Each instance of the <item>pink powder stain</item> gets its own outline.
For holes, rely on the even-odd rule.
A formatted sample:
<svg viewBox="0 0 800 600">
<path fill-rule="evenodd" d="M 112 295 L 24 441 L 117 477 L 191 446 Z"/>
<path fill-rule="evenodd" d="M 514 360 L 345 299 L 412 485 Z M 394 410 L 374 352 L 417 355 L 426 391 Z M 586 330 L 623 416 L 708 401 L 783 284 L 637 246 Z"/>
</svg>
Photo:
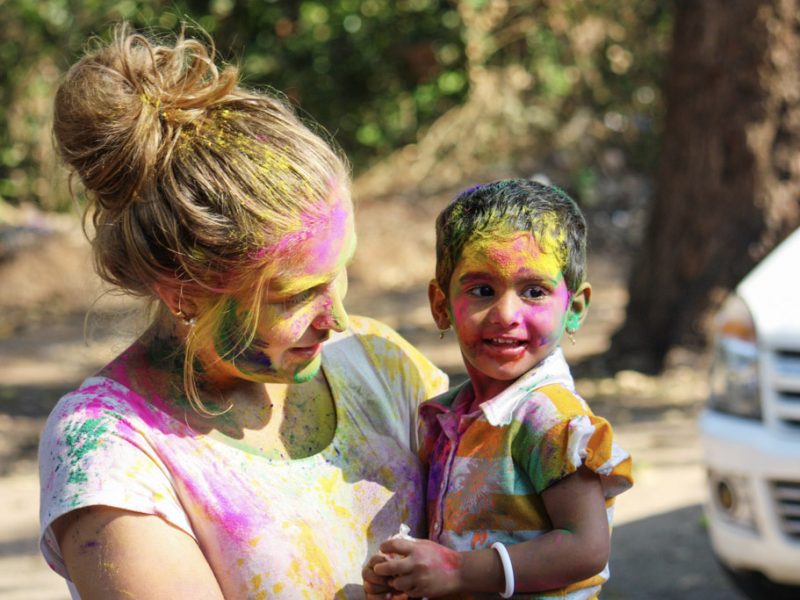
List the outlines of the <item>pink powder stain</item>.
<svg viewBox="0 0 800 600">
<path fill-rule="evenodd" d="M 331 202 L 324 201 L 316 205 L 312 211 L 307 211 L 300 215 L 298 230 L 285 235 L 275 244 L 265 246 L 250 255 L 253 260 L 261 260 L 268 256 L 273 256 L 283 258 L 302 253 L 308 254 L 312 264 L 327 264 L 337 256 L 340 249 L 336 242 L 342 237 L 351 214 L 349 207 L 342 197 L 335 196 Z"/>
<path fill-rule="evenodd" d="M 215 486 L 209 478 L 183 469 L 181 453 L 197 447 L 193 444 L 183 444 L 183 438 L 192 438 L 201 435 L 156 407 L 165 403 L 159 398 L 154 398 L 152 403 L 131 390 L 115 384 L 113 392 L 109 390 L 109 380 L 85 387 L 82 391 L 88 396 L 95 396 L 86 402 L 87 415 L 96 417 L 112 413 L 116 414 L 116 431 L 122 438 L 135 441 L 141 431 L 122 412 L 119 405 L 103 400 L 102 396 L 110 395 L 126 405 L 138 419 L 145 423 L 151 435 L 151 441 L 157 448 L 159 457 L 168 467 L 173 476 L 208 516 L 209 521 L 220 523 L 231 538 L 243 543 L 250 539 L 256 526 L 247 512 L 248 501 L 245 497 L 246 485 L 235 485 L 235 474 L 226 474 L 228 485 L 223 489 Z M 264 515 L 259 515 L 263 525 Z M 238 493 L 243 498 L 236 498 Z"/>
</svg>

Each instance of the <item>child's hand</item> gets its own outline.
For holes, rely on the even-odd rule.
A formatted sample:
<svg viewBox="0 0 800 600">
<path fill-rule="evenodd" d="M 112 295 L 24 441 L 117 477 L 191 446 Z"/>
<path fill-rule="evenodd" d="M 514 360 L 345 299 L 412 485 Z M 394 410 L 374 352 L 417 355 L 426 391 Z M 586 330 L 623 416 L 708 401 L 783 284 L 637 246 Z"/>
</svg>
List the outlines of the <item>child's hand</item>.
<svg viewBox="0 0 800 600">
<path fill-rule="evenodd" d="M 388 577 L 381 576 L 374 572 L 373 567 L 388 560 L 385 556 L 379 555 L 373 555 L 369 560 L 367 564 L 362 570 L 363 585 L 367 600 L 385 600 L 390 598 L 393 600 L 407 600 L 408 596 L 404 593 L 396 590 L 389 585 L 388 581 Z"/>
<path fill-rule="evenodd" d="M 408 594 L 408 596 L 433 598 L 460 591 L 461 583 L 461 554 L 429 540 L 414 540 L 392 539 L 380 544 L 381 553 L 401 555 L 400 557 L 373 563 L 372 568 L 375 574 L 381 577 L 394 589 Z"/>
</svg>

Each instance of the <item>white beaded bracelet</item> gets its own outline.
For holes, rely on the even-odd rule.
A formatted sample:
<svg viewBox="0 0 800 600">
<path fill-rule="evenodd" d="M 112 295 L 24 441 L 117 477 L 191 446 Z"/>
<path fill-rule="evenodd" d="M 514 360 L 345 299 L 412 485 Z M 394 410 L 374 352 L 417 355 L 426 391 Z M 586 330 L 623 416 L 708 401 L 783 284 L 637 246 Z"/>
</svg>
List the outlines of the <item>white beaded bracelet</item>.
<svg viewBox="0 0 800 600">
<path fill-rule="evenodd" d="M 500 542 L 496 542 L 491 545 L 492 549 L 496 550 L 501 560 L 503 568 L 505 580 L 505 588 L 504 592 L 500 594 L 502 598 L 510 598 L 514 593 L 515 584 L 512 564 L 506 547 Z"/>
</svg>

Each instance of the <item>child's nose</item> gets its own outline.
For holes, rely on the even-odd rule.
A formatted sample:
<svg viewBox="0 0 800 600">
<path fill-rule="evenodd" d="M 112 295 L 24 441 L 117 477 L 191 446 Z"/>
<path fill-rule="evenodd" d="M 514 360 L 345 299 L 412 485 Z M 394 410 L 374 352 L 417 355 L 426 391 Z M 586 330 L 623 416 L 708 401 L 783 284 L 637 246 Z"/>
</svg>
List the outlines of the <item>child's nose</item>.
<svg viewBox="0 0 800 600">
<path fill-rule="evenodd" d="M 500 324 L 506 326 L 514 326 L 520 323 L 520 315 L 521 301 L 515 292 L 510 292 L 498 296 L 497 300 L 491 309 L 489 317 L 492 323 Z"/>
</svg>

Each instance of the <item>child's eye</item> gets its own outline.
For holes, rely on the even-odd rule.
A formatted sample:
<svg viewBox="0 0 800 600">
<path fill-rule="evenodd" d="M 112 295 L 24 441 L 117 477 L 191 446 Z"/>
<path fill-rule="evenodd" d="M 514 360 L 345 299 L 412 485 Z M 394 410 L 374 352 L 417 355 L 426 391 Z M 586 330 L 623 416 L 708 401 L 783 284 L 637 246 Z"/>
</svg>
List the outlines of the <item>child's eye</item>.
<svg viewBox="0 0 800 600">
<path fill-rule="evenodd" d="M 470 295 L 480 297 L 490 297 L 494 295 L 494 291 L 491 286 L 487 285 L 479 285 L 471 288 L 466 292 Z"/>
<path fill-rule="evenodd" d="M 542 298 L 548 294 L 548 291 L 544 288 L 540 286 L 530 286 L 532 287 L 525 288 L 522 293 L 522 298 L 535 299 Z"/>
</svg>

